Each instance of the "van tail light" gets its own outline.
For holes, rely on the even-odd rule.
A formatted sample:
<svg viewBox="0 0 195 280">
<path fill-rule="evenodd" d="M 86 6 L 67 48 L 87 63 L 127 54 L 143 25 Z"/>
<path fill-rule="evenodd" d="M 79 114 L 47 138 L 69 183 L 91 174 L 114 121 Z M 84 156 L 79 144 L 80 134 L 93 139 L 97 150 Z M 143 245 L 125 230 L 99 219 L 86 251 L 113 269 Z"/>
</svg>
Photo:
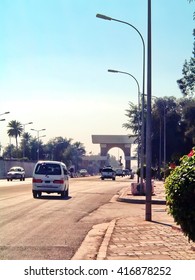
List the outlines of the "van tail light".
<svg viewBox="0 0 195 280">
<path fill-rule="evenodd" d="M 54 180 L 53 183 L 60 184 L 64 184 L 64 180 L 62 179 L 60 180 Z"/>
<path fill-rule="evenodd" d="M 32 182 L 35 183 L 41 183 L 44 182 L 40 179 L 33 178 Z"/>
</svg>

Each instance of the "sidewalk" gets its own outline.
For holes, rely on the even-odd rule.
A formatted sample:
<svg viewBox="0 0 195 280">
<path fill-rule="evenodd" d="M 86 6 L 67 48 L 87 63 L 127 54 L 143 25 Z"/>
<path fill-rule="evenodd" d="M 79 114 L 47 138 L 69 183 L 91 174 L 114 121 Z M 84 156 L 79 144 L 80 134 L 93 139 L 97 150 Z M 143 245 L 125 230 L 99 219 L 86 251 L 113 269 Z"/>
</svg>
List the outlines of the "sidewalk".
<svg viewBox="0 0 195 280">
<path fill-rule="evenodd" d="M 195 242 L 188 242 L 188 238 L 184 236 L 179 226 L 175 224 L 173 218 L 167 213 L 166 208 L 165 194 L 164 187 L 164 183 L 159 181 L 155 181 L 154 195 L 152 197 L 152 221 L 149 222 L 144 220 L 143 216 L 141 216 L 114 219 L 105 226 L 101 225 L 98 233 L 94 234 L 93 231 L 89 232 L 78 251 L 72 259 L 85 259 L 108 260 L 195 260 Z M 130 188 L 125 188 L 117 200 L 121 202 L 130 203 L 134 203 L 145 204 L 145 196 L 133 196 L 131 193 Z M 96 255 L 92 250 L 96 243 Z M 97 246 L 97 240 L 99 240 L 99 246 Z"/>
</svg>

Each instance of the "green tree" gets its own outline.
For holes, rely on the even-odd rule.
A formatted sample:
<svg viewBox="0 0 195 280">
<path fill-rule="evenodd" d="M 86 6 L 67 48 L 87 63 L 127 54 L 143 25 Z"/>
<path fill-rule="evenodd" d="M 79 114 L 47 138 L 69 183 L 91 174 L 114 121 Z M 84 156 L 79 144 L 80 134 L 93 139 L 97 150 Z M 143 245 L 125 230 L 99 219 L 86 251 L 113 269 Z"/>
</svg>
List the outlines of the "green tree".
<svg viewBox="0 0 195 280">
<path fill-rule="evenodd" d="M 142 123 L 141 124 L 142 117 L 142 113 L 141 109 L 138 108 L 138 105 L 136 105 L 131 102 L 129 102 L 129 109 L 126 110 L 126 114 L 124 114 L 128 117 L 128 121 L 122 125 L 125 129 L 130 130 L 130 134 L 132 133 L 135 135 L 141 135 L 141 131 Z M 138 145 L 141 149 L 141 137 L 138 137 L 136 141 L 137 145 L 139 140 L 139 145 Z M 144 115 L 144 127 L 144 131 L 146 131 L 146 120 Z M 145 140 L 144 142 L 144 152 L 145 150 Z M 136 153 L 138 154 L 138 147 Z M 145 110 L 143 111 L 146 111 L 146 107 Z"/>
<path fill-rule="evenodd" d="M 183 66 L 182 73 L 183 77 L 177 80 L 177 83 L 184 97 L 185 96 L 194 96 L 195 94 L 195 29 L 193 29 L 193 35 L 194 39 L 192 55 L 193 53 L 193 55 L 188 62 L 186 59 Z M 192 0 L 188 0 L 189 3 L 194 1 Z M 195 11 L 194 13 L 194 21 L 195 19 Z"/>
<path fill-rule="evenodd" d="M 159 166 L 163 166 L 164 156 L 164 146 L 165 148 L 166 162 L 176 161 L 184 154 L 189 150 L 190 150 L 193 145 L 195 129 L 194 119 L 195 105 L 195 99 L 188 98 L 177 99 L 174 97 L 155 98 L 152 107 L 152 135 L 151 133 L 152 141 L 152 162 L 154 167 Z M 137 131 L 137 117 L 134 117 L 140 114 L 137 111 L 136 105 L 129 103 L 131 109 L 125 110 L 129 113 L 125 115 L 129 118 L 127 123 L 122 125 L 132 130 L 136 133 Z"/>
<path fill-rule="evenodd" d="M 16 141 L 16 148 L 18 151 L 18 137 L 20 137 L 23 131 L 23 127 L 21 123 L 15 120 L 13 120 L 8 123 L 8 128 L 9 128 L 7 132 L 8 136 L 10 137 L 14 137 Z"/>
<path fill-rule="evenodd" d="M 13 157 L 17 157 L 17 154 L 15 146 L 12 144 L 7 145 L 4 149 L 3 156 L 3 158 L 9 158 L 11 159 Z"/>
<path fill-rule="evenodd" d="M 126 124 L 125 122 L 122 126 L 127 129 L 132 131 L 135 134 L 139 133 L 138 132 L 139 127 L 139 123 L 141 119 L 141 113 L 138 109 L 138 108 L 139 107 L 131 102 L 129 102 L 129 109 L 126 110 L 126 114 L 125 114 L 128 118 L 128 120 Z"/>
<path fill-rule="evenodd" d="M 38 157 L 41 161 L 42 160 L 46 158 L 45 147 L 45 146 L 41 140 L 39 138 L 39 142 L 38 139 L 35 137 L 34 137 L 30 139 L 29 146 L 29 158 L 30 160 L 37 161 Z"/>
<path fill-rule="evenodd" d="M 67 148 L 64 152 L 64 159 L 67 166 L 71 166 L 71 165 L 75 166 L 75 171 L 78 171 L 80 169 L 80 165 L 82 160 L 82 156 L 86 153 L 84 145 L 80 142 L 78 141 L 69 146 Z"/>
<path fill-rule="evenodd" d="M 193 2 L 195 0 L 188 0 L 189 3 Z M 194 21 L 195 19 L 195 11 L 193 15 Z"/>
<path fill-rule="evenodd" d="M 183 117 L 183 124 L 185 127 L 185 133 L 186 141 L 188 141 L 188 140 L 194 144 L 195 144 L 195 108 L 195 99 L 184 99 L 186 100 L 181 100 L 180 104 L 181 104 L 182 111 Z"/>
<path fill-rule="evenodd" d="M 30 141 L 32 138 L 31 134 L 30 134 L 27 132 L 26 132 L 22 134 L 22 138 L 20 144 L 20 148 L 22 152 L 23 158 L 25 157 L 29 158 L 30 154 Z"/>
<path fill-rule="evenodd" d="M 54 160 L 63 161 L 64 163 L 64 153 L 65 149 L 67 149 L 71 144 L 72 139 L 68 139 L 58 136 L 60 137 L 56 137 L 50 140 L 49 141 L 45 146 L 45 151 L 48 156 L 49 159 Z"/>
</svg>

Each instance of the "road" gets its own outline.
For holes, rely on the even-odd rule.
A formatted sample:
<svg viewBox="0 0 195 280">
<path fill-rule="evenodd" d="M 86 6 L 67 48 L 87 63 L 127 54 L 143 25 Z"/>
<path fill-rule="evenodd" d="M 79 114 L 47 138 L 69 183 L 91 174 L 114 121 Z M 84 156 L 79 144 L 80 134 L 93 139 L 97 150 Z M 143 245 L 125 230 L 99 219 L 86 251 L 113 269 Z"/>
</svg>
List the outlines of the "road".
<svg viewBox="0 0 195 280">
<path fill-rule="evenodd" d="M 70 179 L 70 192 L 68 198 L 63 199 L 58 195 L 48 195 L 43 193 L 41 199 L 33 199 L 31 189 L 31 180 L 27 178 L 25 182 L 16 181 L 8 182 L 0 179 L 0 260 L 14 260 L 43 259 L 48 260 L 53 259 L 57 260 L 70 259 L 74 254 L 93 225 L 110 221 L 113 218 L 123 215 L 129 215 L 130 207 L 125 203 L 119 203 L 113 198 L 121 189 L 130 185 L 130 181 L 127 177 L 123 178 L 118 178 L 114 181 L 108 180 L 102 181 L 97 177 L 88 177 L 84 178 L 74 178 Z M 131 211 L 137 211 L 135 204 Z"/>
</svg>

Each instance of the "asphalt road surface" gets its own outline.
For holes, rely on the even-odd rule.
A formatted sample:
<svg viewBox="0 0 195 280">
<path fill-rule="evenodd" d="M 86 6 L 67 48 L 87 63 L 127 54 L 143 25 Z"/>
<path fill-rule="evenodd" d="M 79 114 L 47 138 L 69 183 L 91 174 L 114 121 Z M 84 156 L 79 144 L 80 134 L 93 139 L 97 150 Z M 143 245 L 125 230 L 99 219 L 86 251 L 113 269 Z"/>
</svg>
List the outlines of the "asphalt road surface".
<svg viewBox="0 0 195 280">
<path fill-rule="evenodd" d="M 0 260 L 36 260 L 40 259 L 49 260 L 69 260 L 74 254 L 91 228 L 95 224 L 107 222 L 123 213 L 129 214 L 129 209 L 126 203 L 119 204 L 112 198 L 122 189 L 130 185 L 130 179 L 126 177 L 122 178 L 117 177 L 115 181 L 109 180 L 101 181 L 99 177 L 87 177 L 83 178 L 74 178 L 70 179 L 70 186 L 69 197 L 65 199 L 56 194 L 43 194 L 40 200 L 32 198 L 31 184 L 31 180 L 27 178 L 25 182 L 16 181 L 8 182 L 4 180 L 0 180 Z M 136 211 L 135 206 L 132 211 Z"/>
</svg>

